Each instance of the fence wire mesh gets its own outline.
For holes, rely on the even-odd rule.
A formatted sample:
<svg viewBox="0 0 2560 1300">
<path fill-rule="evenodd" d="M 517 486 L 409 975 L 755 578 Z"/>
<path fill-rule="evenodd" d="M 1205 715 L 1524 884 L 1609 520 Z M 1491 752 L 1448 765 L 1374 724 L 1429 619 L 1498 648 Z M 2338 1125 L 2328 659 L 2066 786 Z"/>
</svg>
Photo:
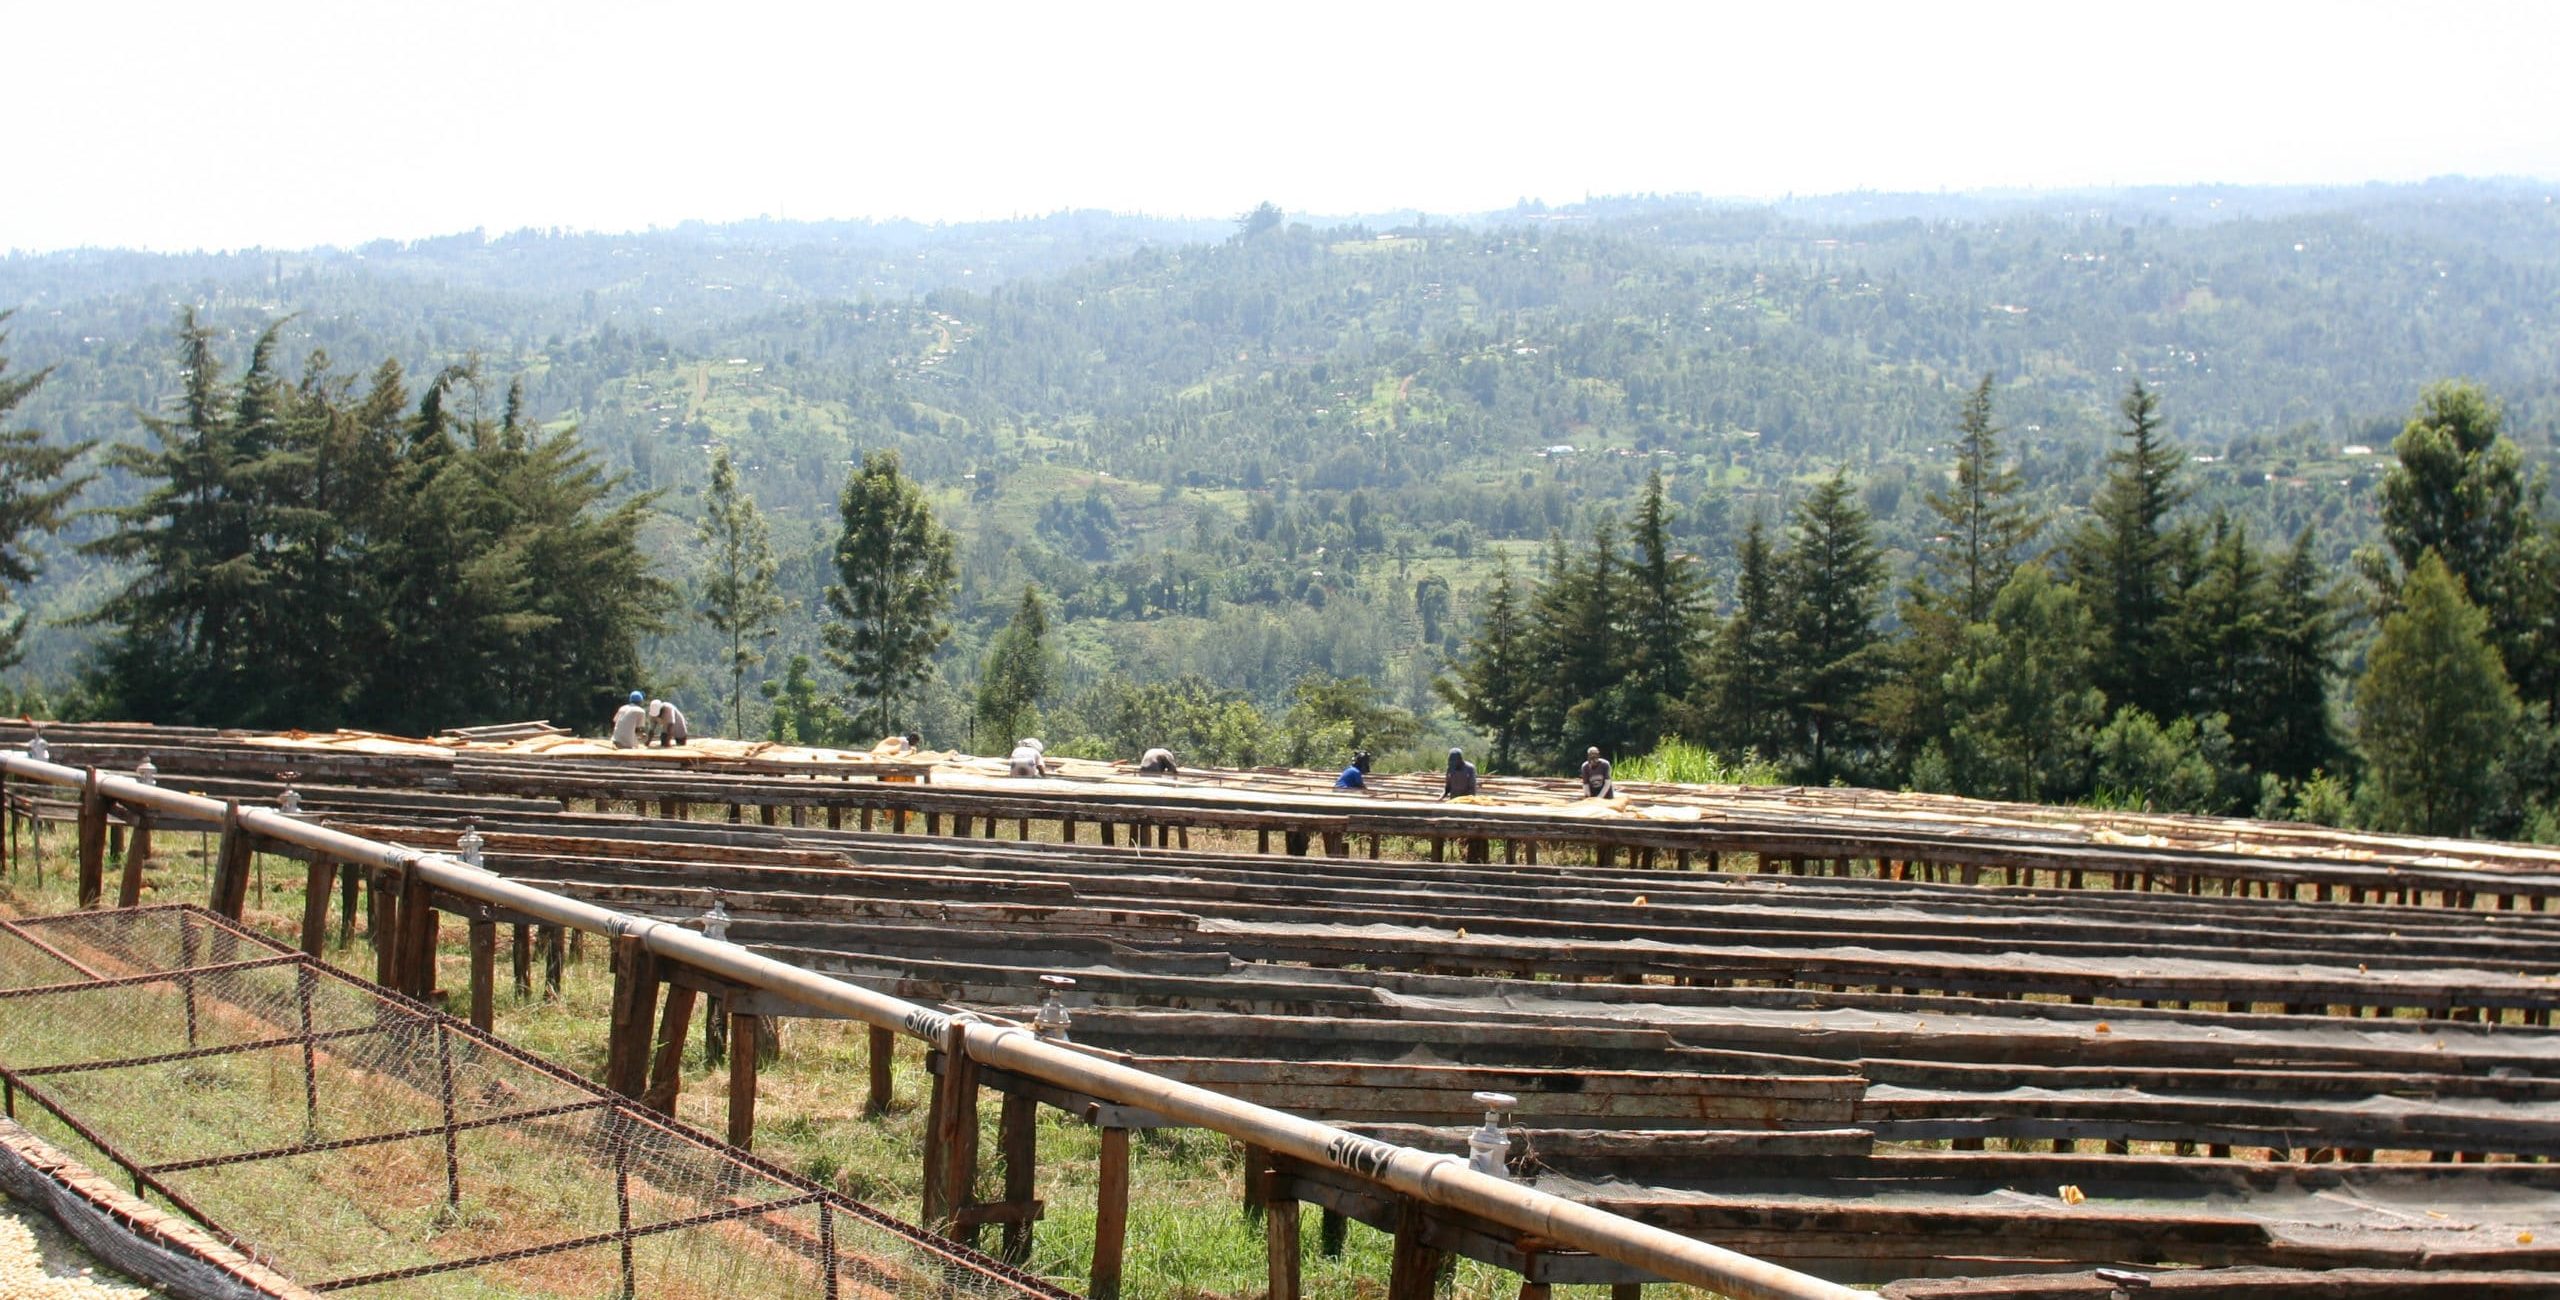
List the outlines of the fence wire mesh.
<svg viewBox="0 0 2560 1300">
<path fill-rule="evenodd" d="M 11 1117 L 192 1217 L 251 1256 L 317 1291 L 403 1297 L 827 1297 L 1069 1297 L 1069 1293 L 777 1169 L 423 1007 L 188 907 L 160 907 L 0 922 L 0 1078 Z"/>
</svg>

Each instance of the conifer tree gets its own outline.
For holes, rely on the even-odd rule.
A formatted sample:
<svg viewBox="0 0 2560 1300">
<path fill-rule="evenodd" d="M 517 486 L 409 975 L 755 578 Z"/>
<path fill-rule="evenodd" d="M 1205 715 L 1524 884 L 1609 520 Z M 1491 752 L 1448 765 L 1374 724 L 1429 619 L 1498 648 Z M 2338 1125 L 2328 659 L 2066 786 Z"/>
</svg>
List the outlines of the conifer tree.
<svg viewBox="0 0 2560 1300">
<path fill-rule="evenodd" d="M 1939 521 L 1936 534 L 1921 550 L 1922 577 L 1913 583 L 1914 602 L 1947 609 L 1959 626 L 1986 621 L 1992 602 L 2030 552 L 2044 521 L 2022 497 L 2023 475 L 2001 457 L 1998 428 L 1992 418 L 1993 376 L 1987 373 L 1965 399 L 1959 418 L 1953 484 L 1927 494 L 1927 504 Z"/>
<path fill-rule="evenodd" d="M 1765 521 L 1756 513 L 1747 523 L 1738 553 L 1733 612 L 1710 641 L 1708 668 L 1702 683 L 1704 699 L 1697 713 L 1706 718 L 1719 746 L 1755 751 L 1774 762 L 1781 757 L 1785 728 L 1783 708 L 1787 689 L 1786 623 L 1779 581 L 1780 558 L 1768 544 Z"/>
<path fill-rule="evenodd" d="M 0 671 L 14 666 L 22 660 L 26 613 L 8 614 L 16 605 L 14 593 L 42 573 L 42 556 L 30 546 L 30 534 L 55 534 L 64 523 L 66 506 L 93 476 L 65 477 L 65 471 L 95 444 L 91 442 L 50 445 L 40 431 L 5 427 L 14 409 L 46 380 L 50 369 L 12 379 L 8 374 L 8 357 L 0 350 L 0 618 Z M 4 326 L 12 313 L 0 310 L 0 326 Z M 6 347 L 7 332 L 0 328 L 0 347 Z"/>
<path fill-rule="evenodd" d="M 1846 754 L 1866 717 L 1867 697 L 1882 668 L 1876 606 L 1886 576 L 1867 513 L 1851 493 L 1844 468 L 1823 482 L 1797 509 L 1794 538 L 1784 568 L 1788 610 L 1785 646 L 1788 714 L 1802 749 L 1807 780 L 1824 783 L 1843 771 Z"/>
<path fill-rule="evenodd" d="M 2170 626 L 2177 661 L 2186 666 L 2180 714 L 2199 716 L 2221 713 L 2235 732 L 2246 735 L 2263 719 L 2271 596 L 2264 560 L 2250 544 L 2246 526 L 2217 511 L 2208 528 L 2209 540 L 2194 580 L 2182 593 Z"/>
<path fill-rule="evenodd" d="M 771 547 L 768 523 L 751 495 L 743 491 L 727 447 L 715 451 L 698 537 L 706 552 L 699 578 L 699 611 L 707 625 L 727 638 L 726 663 L 732 682 L 727 724 L 731 733 L 744 735 L 743 682 L 744 674 L 764 661 L 758 641 L 773 634 L 787 603 L 776 588 L 777 563 Z"/>
<path fill-rule="evenodd" d="M 975 698 L 979 742 L 990 752 L 1003 752 L 1015 738 L 1029 733 L 1040 700 L 1048 693 L 1053 667 L 1047 640 L 1049 619 L 1035 589 L 1027 585 L 1013 616 L 990 645 Z"/>
<path fill-rule="evenodd" d="M 1538 713 L 1551 721 L 1552 730 L 1542 737 L 1550 763 L 1580 756 L 1585 747 L 1598 746 L 1609 752 L 1621 752 L 1628 740 L 1629 686 L 1626 676 L 1625 622 L 1628 600 L 1625 566 L 1617 551 L 1616 522 L 1604 514 L 1595 524 L 1591 547 L 1583 563 L 1563 562 L 1561 579 L 1552 578 L 1541 590 L 1536 663 L 1540 690 L 1550 697 Z"/>
<path fill-rule="evenodd" d="M 2075 588 L 2052 581 L 2041 564 L 2025 564 L 2003 585 L 1983 621 L 1968 624 L 1944 683 L 1951 721 L 1944 753 L 1954 792 L 1979 797 L 2038 801 L 2070 796 L 2084 787 L 2094 731 L 2105 715 L 2103 695 L 2088 681 L 2094 640 L 2090 614 Z"/>
<path fill-rule="evenodd" d="M 2349 629 L 2344 596 L 2317 564 L 2314 531 L 2306 525 L 2273 569 L 2267 583 L 2261 677 L 2255 685 L 2253 707 L 2235 715 L 2234 738 L 2239 754 L 2251 768 L 2297 782 L 2309 780 L 2315 772 L 2336 767 L 2339 750 L 2329 697 Z"/>
<path fill-rule="evenodd" d="M 2110 471 L 2091 506 L 2092 516 L 2069 541 L 2069 571 L 2091 604 L 2103 637 L 2095 677 L 2113 707 L 2138 707 L 2156 718 L 2176 717 L 2182 707 L 2181 668 L 2174 660 L 2170 624 L 2193 547 L 2192 536 L 2171 526 L 2168 516 L 2187 496 L 2177 477 L 2179 455 L 2163 436 L 2157 397 L 2136 378 L 2119 406 L 2127 425 L 2117 432 L 2125 444 L 2108 456 Z"/>
<path fill-rule="evenodd" d="M 1699 579 L 1688 556 L 1675 554 L 1669 531 L 1671 516 L 1658 466 L 1650 474 L 1631 529 L 1632 558 L 1627 570 L 1628 604 L 1625 680 L 1630 714 L 1623 742 L 1631 753 L 1649 750 L 1664 732 L 1667 718 L 1694 690 L 1696 675 L 1693 659 L 1699 631 L 1701 600 Z"/>
<path fill-rule="evenodd" d="M 2474 830 L 2496 799 L 2502 760 L 2510 754 L 2520 707 L 2488 635 L 2488 619 L 2464 596 L 2460 581 L 2432 551 L 2423 552 L 2402 585 L 2398 610 L 2386 617 L 2356 691 L 2358 744 L 2366 761 L 2380 818 L 2387 827 L 2432 835 L 2464 835 Z"/>
<path fill-rule="evenodd" d="M 828 663 L 848 679 L 857 734 L 884 735 L 897 730 L 899 697 L 930 673 L 930 657 L 950 633 L 942 615 L 948 608 L 955 568 L 953 535 L 935 519 L 919 487 L 904 475 L 894 449 L 868 452 L 846 483 L 841 499 L 842 529 L 833 553 L 838 583 L 827 588 L 826 601 L 834 618 L 820 629 Z"/>
<path fill-rule="evenodd" d="M 1514 771 L 1529 706 L 1532 676 L 1528 660 L 1530 641 L 1519 606 L 1509 559 L 1498 555 L 1494 584 L 1485 596 L 1480 621 L 1453 673 L 1434 679 L 1433 689 L 1468 724 L 1486 733 L 1491 740 L 1490 769 L 1496 771 Z"/>
</svg>

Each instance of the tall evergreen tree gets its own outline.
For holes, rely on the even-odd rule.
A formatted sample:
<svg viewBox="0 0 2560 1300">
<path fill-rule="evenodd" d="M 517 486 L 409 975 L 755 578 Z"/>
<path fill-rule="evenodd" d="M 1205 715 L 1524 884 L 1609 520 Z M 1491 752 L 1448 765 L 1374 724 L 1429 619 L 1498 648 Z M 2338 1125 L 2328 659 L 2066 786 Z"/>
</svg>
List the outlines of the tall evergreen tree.
<svg viewBox="0 0 2560 1300">
<path fill-rule="evenodd" d="M 1854 744 L 1867 712 L 1868 695 L 1882 668 L 1876 619 L 1885 572 L 1866 511 L 1850 491 L 1844 468 L 1823 482 L 1796 510 L 1796 535 L 1786 557 L 1788 714 L 1802 749 L 1806 779 L 1820 784 L 1843 772 L 1845 751 Z"/>
<path fill-rule="evenodd" d="M 768 523 L 752 497 L 742 490 L 727 447 L 716 450 L 698 536 L 706 554 L 698 580 L 699 611 L 706 623 L 728 640 L 725 664 L 733 681 L 727 723 L 732 734 L 745 734 L 743 712 L 743 677 L 764 660 L 759 641 L 775 633 L 778 617 L 789 607 L 776 586 L 777 563 L 771 547 Z"/>
<path fill-rule="evenodd" d="M 833 552 L 838 583 L 827 588 L 826 601 L 834 618 L 820 629 L 827 662 L 849 680 L 853 720 L 859 731 L 879 736 L 897 730 L 899 697 L 930 673 L 930 657 L 950 633 L 945 614 L 955 573 L 954 536 L 935 519 L 919 487 L 903 474 L 896 451 L 885 449 L 868 452 L 847 482 L 841 498 L 842 529 Z"/>
<path fill-rule="evenodd" d="M 2246 526 L 2217 511 L 2208 529 L 2209 540 L 2192 584 L 2183 591 L 2170 623 L 2176 661 L 2186 666 L 2180 714 L 2198 716 L 2222 713 L 2235 733 L 2246 734 L 2263 719 L 2272 598 L 2264 558 L 2251 546 Z"/>
<path fill-rule="evenodd" d="M 2095 637 L 2089 612 L 2075 588 L 2052 581 L 2041 564 L 2025 564 L 2001 588 L 1984 621 L 1968 624 L 1944 685 L 1952 721 L 1943 751 L 1953 793 L 2038 802 L 2077 794 L 2084 786 L 2092 738 L 2105 713 L 2103 696 L 2089 681 Z"/>
<path fill-rule="evenodd" d="M 1545 652 L 1539 674 L 1557 700 L 1546 712 L 1557 720 L 1557 731 L 1548 738 L 1550 762 L 1578 759 L 1586 747 L 1597 746 L 1611 753 L 1623 752 L 1630 739 L 1631 691 L 1627 675 L 1628 582 L 1624 562 L 1618 553 L 1616 522 L 1604 514 L 1595 524 L 1591 548 L 1583 564 L 1568 564 L 1566 582 L 1549 584 L 1558 591 L 1553 620 L 1540 626 Z"/>
<path fill-rule="evenodd" d="M 2156 396 L 2136 378 L 2120 406 L 2127 426 L 2117 431 L 2124 444 L 2108 456 L 2110 471 L 2091 506 L 2091 517 L 2068 542 L 2069 572 L 2092 604 L 2103 637 L 2096 676 L 2112 707 L 2138 707 L 2157 718 L 2177 717 L 2182 707 L 2182 668 L 2174 661 L 2170 622 L 2180 594 L 2194 539 L 2169 523 L 2169 516 L 2188 494 L 2177 478 L 2179 455 L 2163 434 Z"/>
<path fill-rule="evenodd" d="M 1054 668 L 1047 638 L 1050 623 L 1035 588 L 1026 586 L 1013 617 L 991 643 L 982 671 L 975 701 L 979 743 L 989 752 L 1004 752 L 1015 738 L 1029 734 L 1040 701 L 1048 692 Z"/>
<path fill-rule="evenodd" d="M 16 605 L 15 593 L 42 573 L 42 556 L 30 546 L 31 534 L 53 534 L 62 527 L 69 502 L 94 476 L 65 477 L 65 471 L 93 446 L 93 442 L 51 445 L 40 431 L 4 427 L 14 409 L 47 379 L 49 368 L 15 379 L 8 375 L 8 355 L 0 349 L 0 618 L 0 671 L 16 665 L 23 657 L 23 638 L 27 617 L 22 611 L 9 616 Z M 4 326 L 12 313 L 0 310 L 0 326 Z M 7 332 L 0 328 L 0 348 L 5 348 Z"/>
<path fill-rule="evenodd" d="M 2245 730 L 2235 721 L 2234 742 L 2249 767 L 2298 783 L 2310 779 L 2314 772 L 2336 767 L 2339 751 L 2329 698 L 2349 629 L 2344 596 L 2317 564 L 2314 531 L 2306 525 L 2271 572 L 2265 606 L 2263 668 Z"/>
<path fill-rule="evenodd" d="M 1710 641 L 1708 668 L 1702 683 L 1705 699 L 1699 712 L 1721 744 L 1754 751 L 1775 762 L 1784 753 L 1787 656 L 1787 622 L 1779 580 L 1780 558 L 1768 544 L 1765 520 L 1755 514 L 1748 522 L 1738 552 L 1733 611 Z"/>
<path fill-rule="evenodd" d="M 1529 663 L 1530 637 L 1519 607 L 1508 557 L 1498 556 L 1494 583 L 1485 597 L 1479 623 L 1453 673 L 1434 679 L 1433 688 L 1466 723 L 1486 733 L 1491 741 L 1490 768 L 1495 771 L 1514 771 L 1523 735 L 1533 679 Z"/>
<path fill-rule="evenodd" d="M 1658 466 L 1650 474 L 1631 529 L 1632 558 L 1627 570 L 1628 604 L 1625 677 L 1630 711 L 1625 742 L 1630 752 L 1649 750 L 1665 731 L 1669 718 L 1694 689 L 1702 605 L 1701 583 L 1690 556 L 1676 553 L 1670 534 L 1671 512 Z"/>
<path fill-rule="evenodd" d="M 1945 607 L 1960 626 L 1986 621 L 1995 597 L 2030 554 L 2044 521 L 2022 497 L 2023 476 L 2003 459 L 1992 414 L 1993 377 L 1987 372 L 1965 399 L 1959 418 L 1952 485 L 1929 493 L 1926 502 L 1938 521 L 1934 536 L 1921 547 L 1921 577 L 1914 581 L 1913 597 L 1916 603 Z"/>
<path fill-rule="evenodd" d="M 2488 633 L 2487 617 L 2465 597 L 2459 580 L 2432 551 L 2422 553 L 2401 587 L 2399 609 L 2386 617 L 2356 691 L 2358 744 L 2366 761 L 2378 810 L 2387 827 L 2432 835 L 2463 835 L 2472 832 L 2495 802 L 2502 761 L 2512 753 L 2519 706 Z"/>
</svg>

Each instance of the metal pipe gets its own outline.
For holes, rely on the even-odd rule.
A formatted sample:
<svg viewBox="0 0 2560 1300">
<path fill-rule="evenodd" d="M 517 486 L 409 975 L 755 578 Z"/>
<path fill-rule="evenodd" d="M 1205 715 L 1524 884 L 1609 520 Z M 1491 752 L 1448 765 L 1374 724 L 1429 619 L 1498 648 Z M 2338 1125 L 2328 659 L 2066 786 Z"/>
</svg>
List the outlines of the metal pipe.
<svg viewBox="0 0 2560 1300">
<path fill-rule="evenodd" d="M 1743 1300 L 1857 1300 L 1861 1293 L 1803 1273 L 1471 1170 L 1458 1158 L 1394 1145 L 1097 1058 L 1022 1028 L 965 1021 L 961 1038 L 971 1059 L 1118 1103 L 1135 1105 L 1311 1164 L 1339 1169 L 1423 1202 L 1465 1212 L 1544 1240 Z M 929 1008 L 783 963 L 670 923 L 632 916 L 532 888 L 444 855 L 380 843 L 263 809 L 241 808 L 238 824 L 259 837 L 294 844 L 335 859 L 408 871 L 440 891 L 498 905 L 552 924 L 633 937 L 662 957 L 835 1014 L 937 1042 L 951 1029 L 952 1018 Z M 110 799 L 179 816 L 219 818 L 224 803 L 101 772 L 99 791 Z M 78 787 L 84 771 L 0 752 L 0 771 L 52 784 Z"/>
</svg>

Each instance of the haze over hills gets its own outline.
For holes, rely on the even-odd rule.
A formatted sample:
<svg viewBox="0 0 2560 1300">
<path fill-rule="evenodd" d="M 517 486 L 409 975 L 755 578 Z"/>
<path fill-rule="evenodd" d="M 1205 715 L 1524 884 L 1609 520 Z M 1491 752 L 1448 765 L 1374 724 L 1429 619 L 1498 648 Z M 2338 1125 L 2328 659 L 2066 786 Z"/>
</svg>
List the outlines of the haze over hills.
<svg viewBox="0 0 2560 1300">
<path fill-rule="evenodd" d="M 2429 380 L 2468 375 L 2507 400 L 2510 434 L 2547 459 L 2560 398 L 2560 211 L 2545 183 L 2454 180 L 2346 189 L 2204 187 L 2054 194 L 1836 195 L 1756 205 L 1644 196 L 1448 219 L 1176 221 L 1085 212 L 969 225 L 755 221 L 624 234 L 480 233 L 345 249 L 166 255 L 91 250 L 0 259 L 13 365 L 54 372 L 16 419 L 62 437 L 128 438 L 180 389 L 175 314 L 194 306 L 235 366 L 256 333 L 279 321 L 288 358 L 320 348 L 349 369 L 394 356 L 415 376 L 476 358 L 489 406 L 520 375 L 535 419 L 576 426 L 634 489 L 659 491 L 649 543 L 672 576 L 688 575 L 708 450 L 727 445 L 775 526 L 793 607 L 768 672 L 811 643 L 838 488 L 864 448 L 896 447 L 964 542 L 958 624 L 927 723 L 958 733 L 979 648 L 1030 582 L 1059 603 L 1070 687 L 1111 670 L 1146 679 L 1192 672 L 1272 705 L 1307 671 L 1366 676 L 1459 736 L 1427 688 L 1455 648 L 1495 554 L 1531 555 L 1552 530 L 1582 536 L 1595 509 L 1623 512 L 1652 466 L 1664 468 L 1683 540 L 1722 583 L 1743 520 L 1780 511 L 1813 479 L 1845 465 L 1898 564 L 1929 523 L 1921 497 L 1943 480 L 1958 396 L 1986 372 L 2033 497 L 2067 517 L 2096 483 L 2116 401 L 2135 376 L 2156 387 L 2205 509 L 2225 505 L 2270 540 L 2315 523 L 2329 561 L 2372 538 L 2376 457 Z M 56 618 L 94 604 L 109 575 L 59 548 L 31 606 Z M 711 675 L 708 639 L 688 627 L 652 647 L 666 682 L 698 689 Z M 59 682 L 73 672 L 85 632 L 40 631 L 25 671 Z M 1437 575 L 1454 588 L 1454 610 L 1417 612 L 1416 582 Z M 108 477 L 90 501 L 122 500 L 134 486 Z"/>
</svg>

